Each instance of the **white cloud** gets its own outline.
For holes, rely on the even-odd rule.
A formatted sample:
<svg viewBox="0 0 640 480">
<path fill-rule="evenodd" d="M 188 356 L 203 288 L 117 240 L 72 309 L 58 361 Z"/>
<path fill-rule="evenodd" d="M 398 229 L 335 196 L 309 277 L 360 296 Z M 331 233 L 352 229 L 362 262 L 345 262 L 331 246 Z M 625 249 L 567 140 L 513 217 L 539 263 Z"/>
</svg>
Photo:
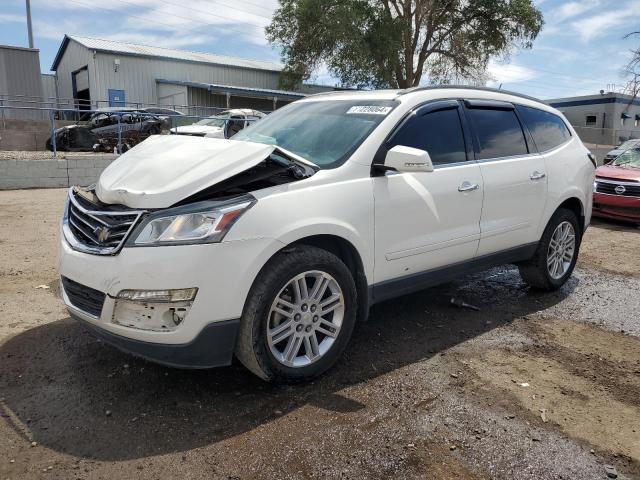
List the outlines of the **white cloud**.
<svg viewBox="0 0 640 480">
<path fill-rule="evenodd" d="M 547 45 L 537 45 L 534 47 L 537 54 L 543 55 L 550 59 L 555 60 L 553 61 L 570 62 L 577 61 L 583 58 L 580 53 L 576 51 L 569 48 L 556 47 Z"/>
<path fill-rule="evenodd" d="M 628 2 L 624 7 L 611 11 L 605 13 L 601 13 L 572 22 L 571 26 L 579 36 L 584 43 L 588 42 L 607 33 L 609 29 L 634 23 L 637 21 L 638 2 Z"/>
<path fill-rule="evenodd" d="M 73 20 L 76 26 L 61 33 L 72 33 L 104 38 L 115 38 L 135 42 L 167 45 L 178 47 L 213 42 L 222 37 L 235 37 L 238 41 L 261 45 L 267 45 L 264 29 L 270 22 L 273 13 L 278 5 L 277 0 L 268 0 L 254 3 L 238 2 L 231 0 L 168 0 L 160 2 L 156 0 L 102 0 L 98 2 L 91 0 L 57 0 L 55 4 L 56 11 L 63 10 L 64 17 L 68 20 Z M 46 0 L 33 0 L 36 10 L 43 12 L 51 9 L 53 4 Z M 45 30 L 60 30 L 54 26 Z M 89 16 L 88 12 L 95 14 Z"/>
<path fill-rule="evenodd" d="M 132 43 L 142 45 L 179 49 L 186 47 L 191 47 L 204 44 L 211 45 L 213 42 L 211 38 L 207 36 L 201 35 L 179 36 L 181 35 L 162 35 L 150 33 L 137 32 L 127 33 L 120 32 L 111 34 L 100 35 L 100 39 L 108 40 Z"/>
<path fill-rule="evenodd" d="M 168 4 L 159 4 L 154 8 L 139 12 L 128 18 L 126 24 L 132 27 L 136 26 L 150 29 L 168 31 L 176 34 L 217 36 L 221 34 L 240 38 L 251 43 L 265 44 L 264 27 L 269 24 L 270 19 L 254 14 L 228 9 L 217 9 L 221 14 L 206 13 L 211 11 L 211 2 L 208 9 L 198 8 L 199 2 L 191 2 L 188 9 Z"/>
<path fill-rule="evenodd" d="M 487 83 L 491 86 L 498 86 L 503 83 L 514 83 L 523 82 L 534 78 L 537 76 L 536 72 L 524 66 L 519 65 L 499 63 L 494 61 L 491 61 L 488 66 L 487 72 L 493 80 Z"/>
<path fill-rule="evenodd" d="M 578 16 L 599 5 L 600 4 L 600 0 L 585 1 L 587 0 L 579 2 L 575 1 L 565 3 L 559 7 L 552 9 L 548 16 L 549 22 L 558 23 L 571 18 Z"/>
<path fill-rule="evenodd" d="M 0 23 L 21 23 L 26 21 L 26 16 L 11 14 L 0 14 Z"/>
</svg>

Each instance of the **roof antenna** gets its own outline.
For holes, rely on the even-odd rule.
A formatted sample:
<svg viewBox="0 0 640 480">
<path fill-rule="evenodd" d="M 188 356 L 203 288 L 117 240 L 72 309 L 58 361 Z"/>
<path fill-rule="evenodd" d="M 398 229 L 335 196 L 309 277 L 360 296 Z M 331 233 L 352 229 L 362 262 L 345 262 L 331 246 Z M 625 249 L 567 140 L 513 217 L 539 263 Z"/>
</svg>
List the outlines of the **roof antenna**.
<svg viewBox="0 0 640 480">
<path fill-rule="evenodd" d="M 502 83 L 501 83 L 498 88 L 498 90 L 501 90 L 502 87 Z"/>
</svg>

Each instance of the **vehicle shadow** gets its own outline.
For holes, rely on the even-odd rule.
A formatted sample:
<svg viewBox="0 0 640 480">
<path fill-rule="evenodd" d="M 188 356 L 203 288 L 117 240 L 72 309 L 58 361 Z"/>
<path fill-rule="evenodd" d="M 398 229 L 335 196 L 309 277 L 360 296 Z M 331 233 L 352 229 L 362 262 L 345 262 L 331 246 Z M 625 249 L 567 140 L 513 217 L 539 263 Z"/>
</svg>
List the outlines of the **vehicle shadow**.
<svg viewBox="0 0 640 480">
<path fill-rule="evenodd" d="M 0 384 L 2 415 L 20 434 L 54 450 L 81 457 L 105 460 L 125 460 L 188 450 L 217 442 L 251 430 L 307 404 L 335 412 L 350 412 L 364 408 L 363 404 L 340 395 L 340 390 L 420 361 L 530 313 L 544 309 L 560 302 L 572 292 L 579 281 L 574 277 L 557 293 L 541 293 L 530 290 L 524 285 L 513 267 L 503 267 L 375 306 L 368 322 L 359 325 L 346 354 L 331 371 L 313 383 L 296 386 L 276 386 L 264 383 L 239 365 L 206 371 L 189 371 L 164 368 L 124 354 L 98 341 L 80 323 L 66 319 L 31 329 L 10 339 L 0 346 Z M 478 307 L 480 311 L 450 306 L 452 295 Z"/>
</svg>

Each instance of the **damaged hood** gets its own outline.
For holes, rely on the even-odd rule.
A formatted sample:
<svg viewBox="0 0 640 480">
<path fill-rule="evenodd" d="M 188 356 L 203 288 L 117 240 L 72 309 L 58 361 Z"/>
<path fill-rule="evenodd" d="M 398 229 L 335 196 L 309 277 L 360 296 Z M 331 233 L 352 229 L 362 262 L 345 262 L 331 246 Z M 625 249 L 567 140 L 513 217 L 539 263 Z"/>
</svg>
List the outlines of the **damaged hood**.
<svg viewBox="0 0 640 480">
<path fill-rule="evenodd" d="M 166 208 L 206 188 L 255 166 L 266 159 L 277 147 L 270 145 L 230 140 L 174 135 L 159 135 L 150 137 L 122 155 L 108 166 L 101 175 L 96 185 L 96 194 L 103 203 L 126 205 L 131 208 Z"/>
</svg>

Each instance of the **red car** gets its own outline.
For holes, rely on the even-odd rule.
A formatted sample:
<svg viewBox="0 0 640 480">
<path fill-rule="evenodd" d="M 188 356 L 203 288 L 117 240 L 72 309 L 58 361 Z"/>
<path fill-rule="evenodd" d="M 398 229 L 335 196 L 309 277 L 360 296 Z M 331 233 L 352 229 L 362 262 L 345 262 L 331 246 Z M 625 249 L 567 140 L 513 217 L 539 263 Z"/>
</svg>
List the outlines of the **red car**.
<svg viewBox="0 0 640 480">
<path fill-rule="evenodd" d="M 593 215 L 596 216 L 640 223 L 640 148 L 635 148 L 625 152 L 614 160 L 611 164 L 601 166 L 597 168 L 594 186 L 594 192 Z"/>
</svg>

